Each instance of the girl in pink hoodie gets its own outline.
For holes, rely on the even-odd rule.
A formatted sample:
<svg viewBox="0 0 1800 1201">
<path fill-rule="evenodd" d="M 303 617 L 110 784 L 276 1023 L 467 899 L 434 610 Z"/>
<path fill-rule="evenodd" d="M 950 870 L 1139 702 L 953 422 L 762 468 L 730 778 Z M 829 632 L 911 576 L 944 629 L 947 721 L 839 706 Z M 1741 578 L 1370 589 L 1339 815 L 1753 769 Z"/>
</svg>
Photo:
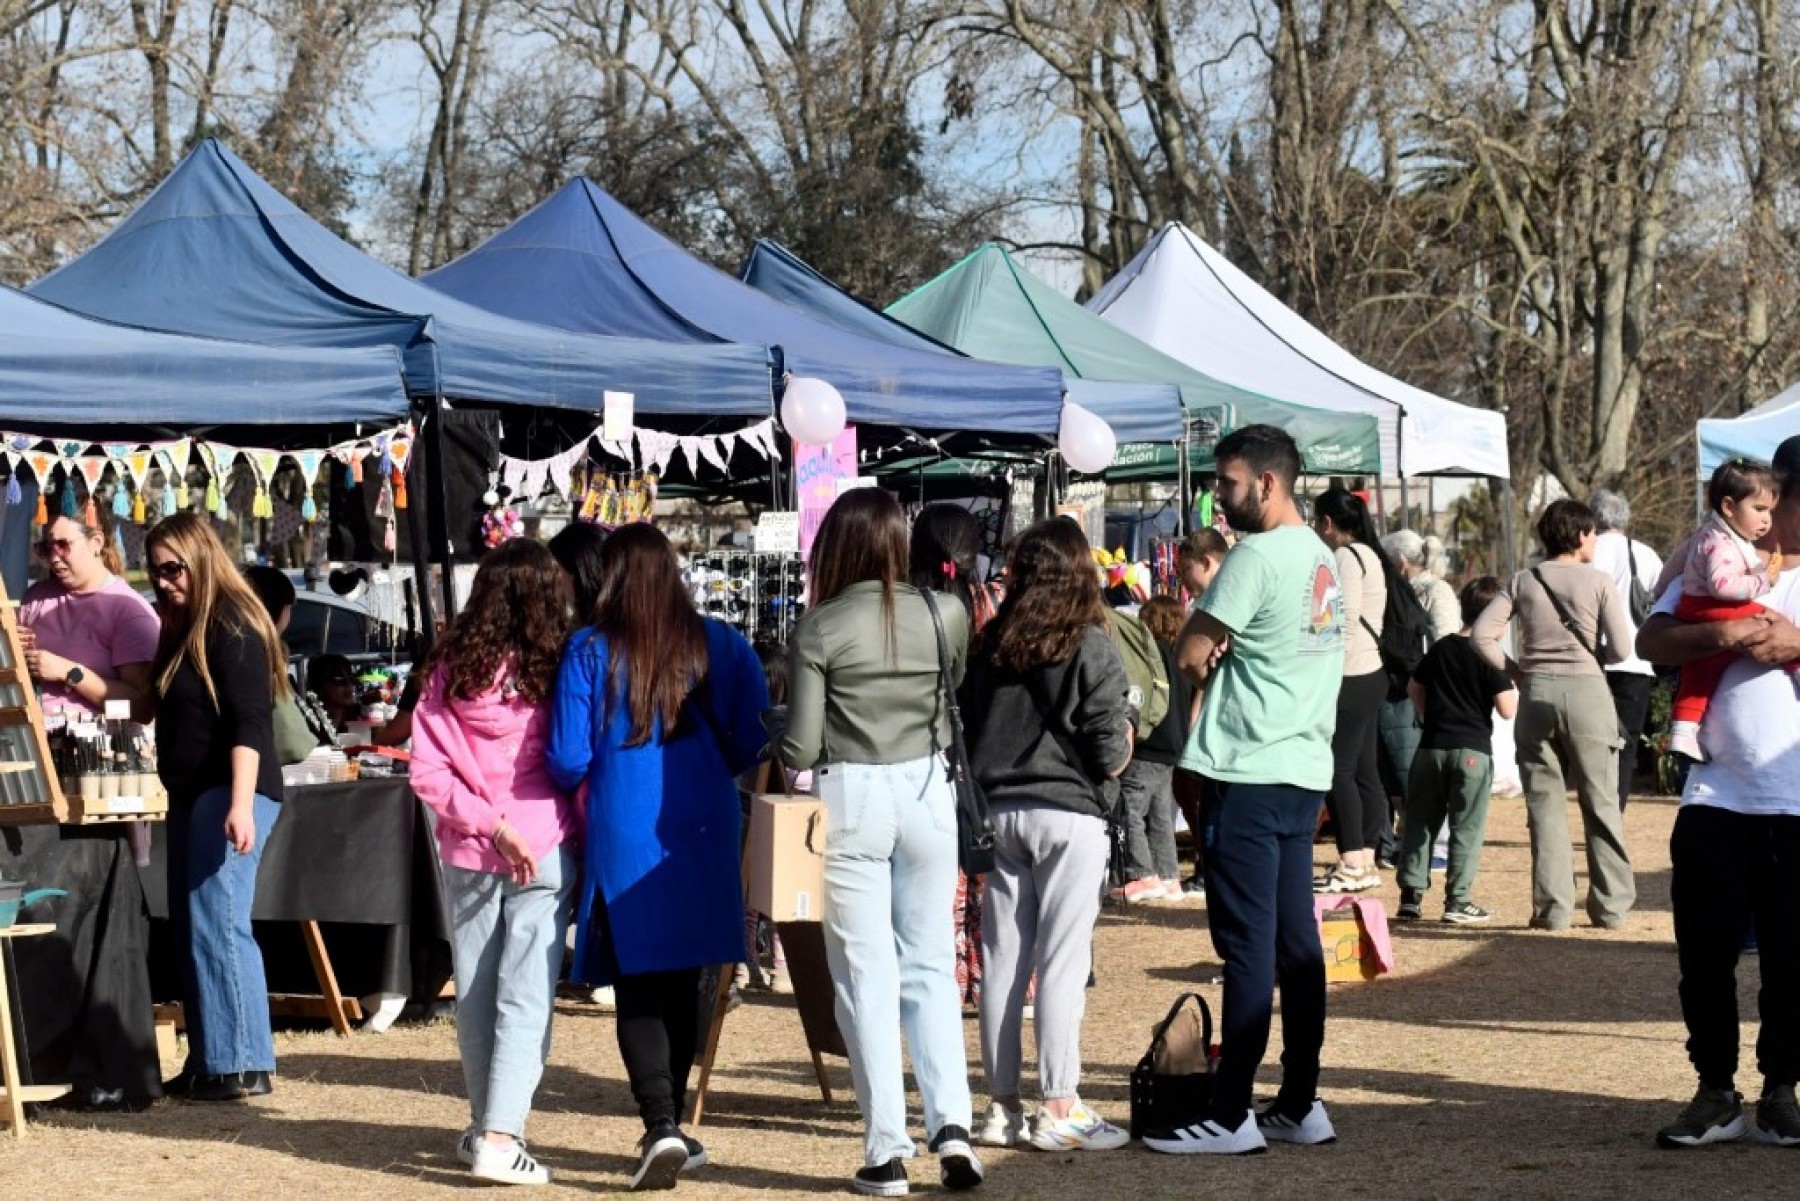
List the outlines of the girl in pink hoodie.
<svg viewBox="0 0 1800 1201">
<path fill-rule="evenodd" d="M 466 609 L 452 622 L 426 665 L 427 683 L 415 712 L 411 777 L 415 792 L 433 810 L 449 905 L 458 1002 L 457 1029 L 472 1121 L 457 1151 L 477 1179 L 510 1184 L 546 1184 L 550 1172 L 529 1154 L 521 1135 L 549 1048 L 551 1016 L 579 860 L 575 847 L 581 820 L 575 799 L 555 785 L 544 766 L 551 694 L 570 621 L 568 580 L 547 549 L 533 540 L 517 539 L 490 551 L 481 562 Z"/>
</svg>

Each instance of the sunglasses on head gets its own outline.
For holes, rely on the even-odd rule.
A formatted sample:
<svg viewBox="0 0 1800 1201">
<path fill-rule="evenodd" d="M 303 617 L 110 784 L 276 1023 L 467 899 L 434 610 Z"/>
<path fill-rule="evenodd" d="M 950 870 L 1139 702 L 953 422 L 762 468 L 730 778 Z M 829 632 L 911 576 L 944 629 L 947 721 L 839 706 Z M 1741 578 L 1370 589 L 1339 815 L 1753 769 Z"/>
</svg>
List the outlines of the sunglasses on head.
<svg viewBox="0 0 1800 1201">
<path fill-rule="evenodd" d="M 175 560 L 153 565 L 150 570 L 153 577 L 166 582 L 172 582 L 182 577 L 187 572 L 187 566 L 183 561 Z"/>
</svg>

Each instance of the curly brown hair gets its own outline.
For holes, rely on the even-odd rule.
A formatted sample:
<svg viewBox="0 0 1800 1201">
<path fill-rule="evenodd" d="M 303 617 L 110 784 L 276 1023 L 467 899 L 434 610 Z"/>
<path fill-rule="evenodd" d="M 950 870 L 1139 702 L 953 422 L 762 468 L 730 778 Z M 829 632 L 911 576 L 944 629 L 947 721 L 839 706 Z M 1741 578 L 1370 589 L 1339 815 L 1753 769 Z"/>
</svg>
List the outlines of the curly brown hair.
<svg viewBox="0 0 1800 1201">
<path fill-rule="evenodd" d="M 472 700 L 493 688 L 501 669 L 510 665 L 517 693 L 533 703 L 549 700 L 570 626 L 571 593 L 568 577 L 546 547 L 533 539 L 515 538 L 487 552 L 480 562 L 467 604 L 449 625 L 428 660 L 427 671 L 447 665 L 446 695 Z"/>
<path fill-rule="evenodd" d="M 1174 596 L 1160 595 L 1151 598 L 1141 606 L 1138 616 L 1141 622 L 1158 642 L 1167 645 L 1173 645 L 1178 639 L 1188 617 L 1185 607 Z"/>
<path fill-rule="evenodd" d="M 1080 528 L 1067 518 L 1057 518 L 1031 525 L 1014 543 L 1008 556 L 1007 593 L 995 617 L 983 633 L 983 643 L 990 662 L 999 668 L 1021 674 L 1047 664 L 1065 662 L 1074 655 L 1088 627 L 1104 624 L 1106 616 L 1090 547 Z"/>
</svg>

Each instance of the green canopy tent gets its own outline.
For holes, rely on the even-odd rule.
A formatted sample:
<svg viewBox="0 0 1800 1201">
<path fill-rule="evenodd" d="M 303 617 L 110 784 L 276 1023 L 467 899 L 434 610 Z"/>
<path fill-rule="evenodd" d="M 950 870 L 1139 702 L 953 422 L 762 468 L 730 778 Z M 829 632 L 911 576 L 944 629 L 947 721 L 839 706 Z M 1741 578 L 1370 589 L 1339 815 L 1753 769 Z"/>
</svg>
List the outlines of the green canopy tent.
<svg viewBox="0 0 1800 1201">
<path fill-rule="evenodd" d="M 1300 447 L 1304 470 L 1310 474 L 1374 474 L 1381 471 L 1378 422 L 1374 416 L 1303 408 L 1225 384 L 1165 354 L 1084 309 L 1020 267 L 1003 247 L 989 243 L 886 309 L 890 316 L 969 355 L 997 362 L 1057 368 L 1083 379 L 1166 383 L 1178 386 L 1189 427 L 1190 468 L 1199 473 L 1213 470 L 1211 447 L 1220 437 L 1247 424 L 1268 423 L 1289 431 Z M 1106 478 L 1117 481 L 1175 478 L 1179 456 L 1174 444 L 1146 443 L 1122 445 Z"/>
</svg>

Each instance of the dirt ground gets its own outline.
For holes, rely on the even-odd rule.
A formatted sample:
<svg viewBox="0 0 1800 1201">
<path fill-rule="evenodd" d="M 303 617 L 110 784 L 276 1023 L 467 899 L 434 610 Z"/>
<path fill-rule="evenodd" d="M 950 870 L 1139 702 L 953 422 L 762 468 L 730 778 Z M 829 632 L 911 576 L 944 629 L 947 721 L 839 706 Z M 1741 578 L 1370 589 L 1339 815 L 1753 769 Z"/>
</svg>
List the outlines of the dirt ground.
<svg viewBox="0 0 1800 1201">
<path fill-rule="evenodd" d="M 1497 914 L 1490 928 L 1445 927 L 1434 920 L 1396 930 L 1397 971 L 1371 984 L 1332 985 L 1323 1092 L 1340 1136 L 1334 1147 L 1273 1147 L 1268 1154 L 1220 1161 L 1161 1156 L 1136 1148 L 1092 1156 L 985 1150 L 988 1197 L 1150 1198 L 1207 1192 L 1273 1196 L 1800 1196 L 1800 1155 L 1747 1143 L 1696 1152 L 1657 1151 L 1651 1136 L 1689 1097 L 1694 1086 L 1682 1048 L 1669 910 L 1667 840 L 1675 809 L 1669 800 L 1641 800 L 1627 814 L 1641 901 L 1624 931 L 1527 932 L 1528 866 L 1522 803 L 1496 798 L 1476 898 Z M 440 1023 L 339 1040 L 324 1032 L 279 1035 L 280 1076 L 274 1096 L 237 1108 L 168 1102 L 139 1115 L 45 1114 L 22 1144 L 0 1136 L 0 1198 L 448 1195 L 472 1187 L 452 1151 L 465 1117 L 453 1027 Z M 707 1118 L 700 1130 L 714 1162 L 681 1183 L 689 1195 L 728 1198 L 842 1193 L 860 1158 L 859 1126 L 843 1061 L 831 1061 L 837 1104 L 820 1102 L 791 1000 L 755 994 L 728 1020 Z M 1085 1031 L 1085 1095 L 1103 1114 L 1125 1124 L 1128 1073 L 1144 1049 L 1149 1027 L 1181 989 L 1216 975 L 1203 907 L 1140 907 L 1103 916 Z M 545 1196 L 622 1190 L 637 1133 L 609 1018 L 583 1005 L 559 1004 L 553 1052 L 530 1129 L 533 1146 L 558 1176 Z M 1753 1023 L 1747 1022 L 1740 1087 L 1754 1093 Z M 934 1162 L 917 1162 L 914 1192 L 938 1191 Z M 1748 959 L 1742 991 L 1744 1013 L 1754 1015 L 1756 970 Z M 980 1076 L 972 1016 L 966 1026 L 976 1089 Z"/>
</svg>

